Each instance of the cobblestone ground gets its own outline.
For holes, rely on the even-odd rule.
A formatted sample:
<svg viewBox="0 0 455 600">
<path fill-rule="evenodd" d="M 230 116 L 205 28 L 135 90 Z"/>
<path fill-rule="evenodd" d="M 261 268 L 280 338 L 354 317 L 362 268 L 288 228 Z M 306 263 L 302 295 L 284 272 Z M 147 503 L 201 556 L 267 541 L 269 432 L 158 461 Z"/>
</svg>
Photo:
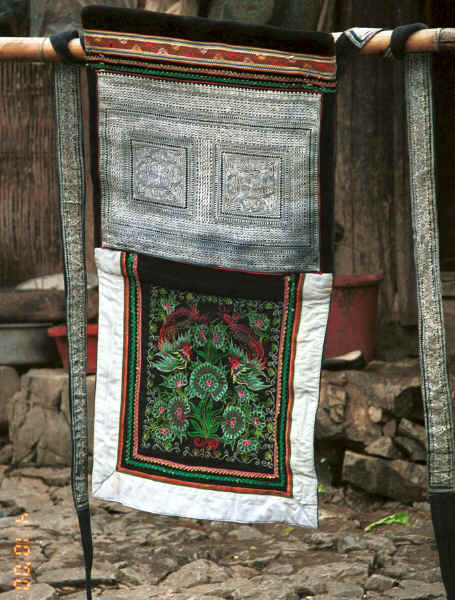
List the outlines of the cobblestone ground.
<svg viewBox="0 0 455 600">
<path fill-rule="evenodd" d="M 94 596 L 109 600 L 222 600 L 294 600 L 305 598 L 325 600 L 338 599 L 382 599 L 421 600 L 446 598 L 441 582 L 428 504 L 421 503 L 411 506 L 368 499 L 353 492 L 331 489 L 320 495 L 320 530 L 312 530 L 281 525 L 251 526 L 162 517 L 128 509 L 116 504 L 92 500 L 92 522 L 95 553 L 94 574 Z M 79 533 L 72 503 L 68 469 L 32 468 L 17 470 L 5 475 L 3 466 L 0 477 L 0 600 L 51 600 L 63 597 L 67 600 L 84 600 Z M 364 526 L 397 511 L 410 515 L 410 525 L 393 524 L 376 527 L 365 534 Z M 31 591 L 20 593 L 12 587 L 14 578 L 32 581 Z"/>
</svg>

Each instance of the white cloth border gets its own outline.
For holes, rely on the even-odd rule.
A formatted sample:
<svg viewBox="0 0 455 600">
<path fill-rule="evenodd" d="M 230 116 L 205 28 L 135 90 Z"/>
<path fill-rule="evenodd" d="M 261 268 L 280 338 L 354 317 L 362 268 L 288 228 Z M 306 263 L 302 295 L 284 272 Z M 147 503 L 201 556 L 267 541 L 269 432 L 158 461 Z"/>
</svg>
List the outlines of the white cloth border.
<svg viewBox="0 0 455 600">
<path fill-rule="evenodd" d="M 265 494 L 252 494 L 203 489 L 165 483 L 116 471 L 121 405 L 123 358 L 124 299 L 124 282 L 120 265 L 121 252 L 97 248 L 96 259 L 98 267 L 100 304 L 95 419 L 94 456 L 92 491 L 95 497 L 105 500 L 116 501 L 133 508 L 153 513 L 191 518 L 239 522 L 281 522 L 308 527 L 317 527 L 317 481 L 314 466 L 314 423 L 319 396 L 320 368 L 330 301 L 332 275 L 305 275 L 302 303 L 302 316 L 297 334 L 294 379 L 294 399 L 291 430 L 291 465 L 293 484 L 293 497 L 287 498 Z"/>
</svg>

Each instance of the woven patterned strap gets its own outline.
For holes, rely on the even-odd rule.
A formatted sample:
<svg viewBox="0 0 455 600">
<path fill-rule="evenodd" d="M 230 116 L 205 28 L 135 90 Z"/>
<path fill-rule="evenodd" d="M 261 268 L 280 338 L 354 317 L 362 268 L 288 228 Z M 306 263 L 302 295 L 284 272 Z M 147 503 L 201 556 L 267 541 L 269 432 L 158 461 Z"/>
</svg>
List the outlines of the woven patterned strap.
<svg viewBox="0 0 455 600">
<path fill-rule="evenodd" d="M 72 444 L 72 489 L 74 502 L 80 525 L 87 577 L 87 598 L 91 599 L 90 584 L 90 576 L 92 556 L 88 492 L 88 431 L 86 377 L 86 342 L 87 304 L 84 225 L 85 211 L 85 176 L 83 150 L 82 119 L 80 101 L 80 67 L 71 65 L 57 64 L 54 72 L 56 128 L 61 227 L 64 261 L 67 323 L 69 354 L 70 404 Z"/>
<path fill-rule="evenodd" d="M 432 56 L 428 54 L 407 54 L 405 61 L 405 73 L 408 129 L 408 141 L 411 183 L 412 218 L 419 315 L 419 344 L 422 372 L 422 388 L 427 434 L 427 458 L 430 492 L 455 490 L 454 437 L 452 411 L 447 363 L 446 344 L 442 305 L 439 263 L 439 241 L 438 236 L 433 117 L 432 74 Z"/>
</svg>

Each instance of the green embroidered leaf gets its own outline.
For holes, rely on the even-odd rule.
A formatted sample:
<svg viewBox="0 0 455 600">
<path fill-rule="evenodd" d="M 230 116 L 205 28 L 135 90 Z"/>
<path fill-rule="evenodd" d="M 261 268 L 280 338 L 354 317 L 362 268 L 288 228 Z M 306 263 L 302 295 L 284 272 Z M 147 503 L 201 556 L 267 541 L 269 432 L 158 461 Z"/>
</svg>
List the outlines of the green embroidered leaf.
<svg viewBox="0 0 455 600">
<path fill-rule="evenodd" d="M 401 513 L 396 513 L 392 514 L 370 524 L 363 529 L 366 533 L 376 526 L 395 523 L 408 525 L 410 521 L 409 514 L 400 512 Z"/>
<path fill-rule="evenodd" d="M 229 353 L 232 355 L 237 356 L 240 363 L 243 363 L 248 362 L 248 357 L 247 353 L 236 344 L 235 343 L 231 341 L 229 348 Z"/>
<path fill-rule="evenodd" d="M 158 362 L 154 362 L 152 363 L 155 368 L 162 372 L 166 372 L 167 373 L 172 371 L 179 365 L 180 361 L 179 357 L 172 354 L 168 354 Z"/>
<path fill-rule="evenodd" d="M 210 438 L 216 437 L 216 434 L 219 428 L 219 425 L 217 424 L 209 424 L 206 429 L 206 433 L 205 437 Z"/>
<path fill-rule="evenodd" d="M 264 383 L 260 377 L 255 372 L 251 372 L 246 375 L 246 384 L 249 389 L 255 391 L 259 391 L 268 387 L 270 387 L 265 383 Z"/>
<path fill-rule="evenodd" d="M 190 421 L 192 425 L 195 429 L 194 430 L 189 432 L 189 435 L 192 437 L 205 437 L 204 435 L 204 431 L 200 428 L 199 423 L 198 423 L 191 419 Z"/>
</svg>

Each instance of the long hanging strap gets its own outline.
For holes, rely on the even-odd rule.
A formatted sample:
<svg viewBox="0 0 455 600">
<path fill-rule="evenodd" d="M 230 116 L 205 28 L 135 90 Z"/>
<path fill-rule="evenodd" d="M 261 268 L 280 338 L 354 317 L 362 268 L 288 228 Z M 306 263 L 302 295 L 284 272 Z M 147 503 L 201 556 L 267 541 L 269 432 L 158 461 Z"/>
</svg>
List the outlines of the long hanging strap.
<svg viewBox="0 0 455 600">
<path fill-rule="evenodd" d="M 411 202 L 418 305 L 419 348 L 422 374 L 422 391 L 427 437 L 427 462 L 431 508 L 435 535 L 439 551 L 441 571 L 448 598 L 455 598 L 455 443 L 443 314 L 441 292 L 435 163 L 433 94 L 432 83 L 432 54 L 407 54 L 405 60 L 405 78 L 411 194 Z M 397 58 L 403 58 L 406 40 L 415 31 L 424 28 L 423 23 L 397 28 L 392 35 L 391 52 Z"/>
<path fill-rule="evenodd" d="M 86 378 L 86 358 L 87 300 L 84 223 L 85 219 L 85 171 L 84 166 L 82 120 L 80 100 L 80 66 L 62 63 L 54 66 L 54 78 L 57 151 L 61 227 L 64 261 L 67 326 L 69 353 L 69 380 L 72 447 L 72 490 L 74 503 L 79 522 L 85 563 L 87 600 L 91 600 L 92 542 L 88 490 L 88 424 Z"/>
<path fill-rule="evenodd" d="M 439 240 L 438 235 L 433 116 L 432 75 L 432 56 L 427 54 L 418 54 L 406 56 L 405 65 L 406 97 L 408 121 L 408 142 L 411 182 L 411 199 L 419 320 L 419 346 L 422 374 L 422 389 L 427 436 L 427 460 L 432 517 L 440 557 L 441 571 L 449 599 L 455 597 L 455 465 L 453 421 L 442 305 L 439 263 Z"/>
<path fill-rule="evenodd" d="M 410 165 L 412 218 L 419 315 L 419 339 L 422 370 L 422 386 L 427 432 L 427 449 L 430 492 L 439 492 L 455 491 L 454 435 L 442 304 L 439 262 L 439 241 L 438 236 L 433 117 L 432 78 L 432 56 L 428 54 L 414 54 L 406 57 L 405 66 L 409 159 Z"/>
</svg>

